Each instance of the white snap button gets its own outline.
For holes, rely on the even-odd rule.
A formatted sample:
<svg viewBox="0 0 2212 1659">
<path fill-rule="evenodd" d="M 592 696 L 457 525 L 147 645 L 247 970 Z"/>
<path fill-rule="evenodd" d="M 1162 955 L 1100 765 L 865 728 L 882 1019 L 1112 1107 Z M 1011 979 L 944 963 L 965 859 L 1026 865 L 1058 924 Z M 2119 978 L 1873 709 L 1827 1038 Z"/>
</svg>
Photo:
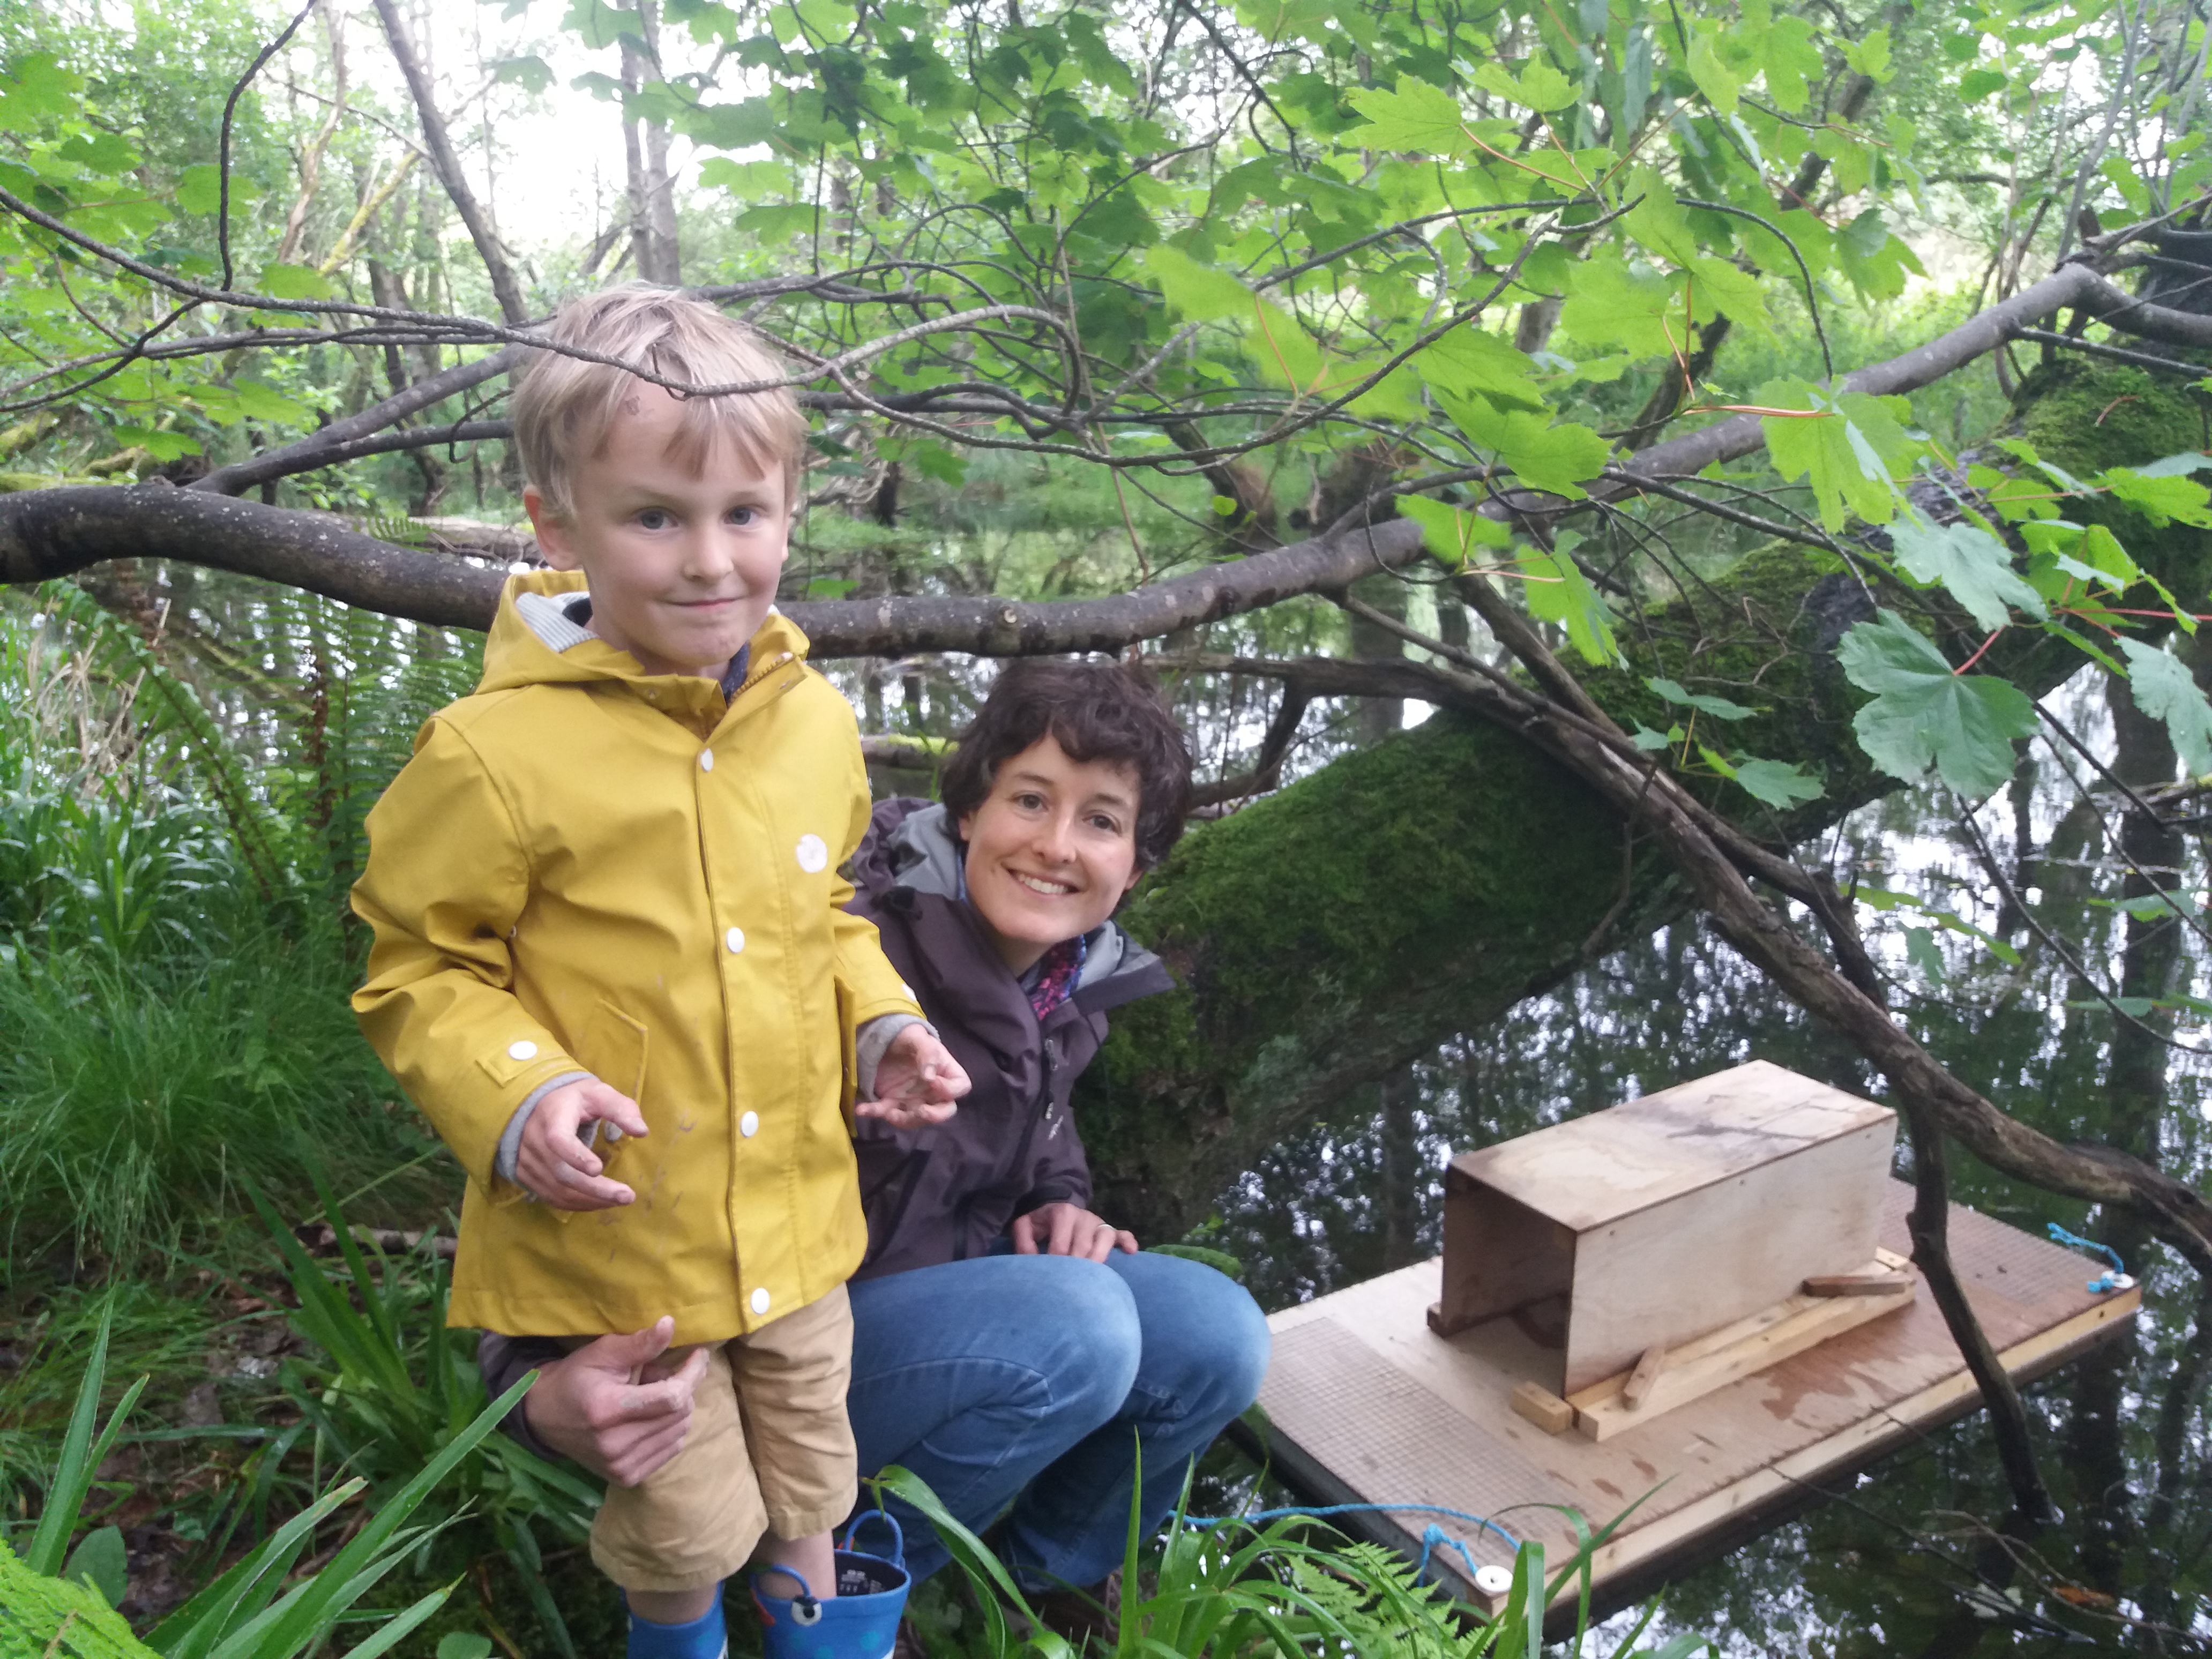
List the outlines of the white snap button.
<svg viewBox="0 0 2212 1659">
<path fill-rule="evenodd" d="M 527 1060 L 534 1058 L 539 1050 L 533 1041 L 524 1039 L 511 1043 L 507 1051 L 509 1057 L 516 1060 Z"/>
<path fill-rule="evenodd" d="M 766 1315 L 770 1304 L 769 1292 L 764 1288 L 757 1288 L 752 1291 L 750 1299 L 750 1308 L 756 1316 Z"/>
<path fill-rule="evenodd" d="M 743 932 L 740 928 L 733 927 L 727 930 L 726 936 L 727 949 L 733 953 L 740 952 L 744 950 L 745 942 Z"/>
<path fill-rule="evenodd" d="M 759 1126 L 759 1120 L 757 1112 L 748 1110 L 742 1115 L 738 1125 L 741 1135 L 745 1138 L 750 1138 L 757 1134 Z"/>
<path fill-rule="evenodd" d="M 702 771 L 710 772 L 714 769 L 714 757 L 712 750 L 701 751 L 699 758 L 699 765 Z"/>
<path fill-rule="evenodd" d="M 810 874 L 820 872 L 828 867 L 829 857 L 826 844 L 819 836 L 809 834 L 799 838 L 795 849 L 797 860 L 801 870 Z"/>
<path fill-rule="evenodd" d="M 1513 1577 L 1511 1571 L 1496 1565 L 1486 1565 L 1477 1569 L 1474 1581 L 1475 1589 L 1485 1595 L 1498 1595 L 1507 1594 L 1512 1589 Z"/>
</svg>

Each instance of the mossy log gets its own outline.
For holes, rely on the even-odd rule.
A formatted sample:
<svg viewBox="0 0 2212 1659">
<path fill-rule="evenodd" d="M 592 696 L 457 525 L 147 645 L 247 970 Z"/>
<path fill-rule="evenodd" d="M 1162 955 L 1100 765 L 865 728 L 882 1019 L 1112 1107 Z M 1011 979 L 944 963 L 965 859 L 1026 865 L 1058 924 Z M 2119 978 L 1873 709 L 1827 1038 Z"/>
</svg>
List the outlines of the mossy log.
<svg viewBox="0 0 2212 1659">
<path fill-rule="evenodd" d="M 1104 1212 L 1155 1239 L 1179 1236 L 1258 1154 L 1347 1093 L 1559 982 L 1582 965 L 1683 914 L 1689 900 L 1676 872 L 1567 769 L 1516 733 L 1449 710 L 1190 835 L 1124 915 L 1133 933 L 1164 956 L 1184 988 L 1118 1012 L 1114 1036 L 1083 1082 L 1077 1100 Z M 1647 615 L 1626 645 L 1630 667 L 1586 675 L 1592 695 L 1624 724 L 1668 725 L 1671 712 L 1643 684 L 1656 673 L 1761 709 L 1728 734 L 1741 750 L 1803 764 L 1823 777 L 1826 793 L 1784 822 L 1745 812 L 1744 826 L 1770 840 L 1803 839 L 1893 787 L 1858 751 L 1849 722 L 1860 701 L 1834 658 L 1836 642 L 1873 605 L 1860 580 L 1789 544 L 1747 554 L 1724 577 Z M 2141 463 L 2207 443 L 2203 400 L 2170 379 L 2063 358 L 2022 386 L 2014 428 L 2077 477 L 2113 464 Z M 2212 587 L 2212 534 L 2174 524 L 2155 528 L 2102 500 L 2094 504 L 2147 568 L 2192 605 Z M 2082 663 L 2073 649 L 2023 633 L 2021 649 L 1988 659 L 2032 691 L 2052 690 Z M 1917 603 L 1940 638 L 1964 622 L 1927 609 L 1929 596 L 1881 593 L 1883 604 Z M 1960 661 L 1979 641 L 1948 640 Z"/>
</svg>

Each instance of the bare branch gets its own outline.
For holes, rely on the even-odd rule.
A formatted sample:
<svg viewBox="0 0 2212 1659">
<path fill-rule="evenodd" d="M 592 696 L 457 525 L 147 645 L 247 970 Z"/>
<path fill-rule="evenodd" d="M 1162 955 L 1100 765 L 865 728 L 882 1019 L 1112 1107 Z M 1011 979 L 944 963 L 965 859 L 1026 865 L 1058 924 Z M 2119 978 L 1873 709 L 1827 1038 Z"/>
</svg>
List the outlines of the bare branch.
<svg viewBox="0 0 2212 1659">
<path fill-rule="evenodd" d="M 415 53 L 392 0 L 374 0 L 393 56 L 406 81 L 416 105 L 434 170 L 467 228 L 487 271 L 504 319 L 511 325 L 521 325 L 530 314 L 519 283 L 490 223 L 470 187 L 435 103 L 434 90 Z"/>
<path fill-rule="evenodd" d="M 422 410 L 510 371 L 520 359 L 523 347 L 509 346 L 483 357 L 460 364 L 413 384 L 401 392 L 355 415 L 332 422 L 304 440 L 208 473 L 191 486 L 197 491 L 236 495 L 260 483 L 378 451 L 354 447 Z M 505 436 L 504 432 L 472 434 L 468 436 Z"/>
</svg>

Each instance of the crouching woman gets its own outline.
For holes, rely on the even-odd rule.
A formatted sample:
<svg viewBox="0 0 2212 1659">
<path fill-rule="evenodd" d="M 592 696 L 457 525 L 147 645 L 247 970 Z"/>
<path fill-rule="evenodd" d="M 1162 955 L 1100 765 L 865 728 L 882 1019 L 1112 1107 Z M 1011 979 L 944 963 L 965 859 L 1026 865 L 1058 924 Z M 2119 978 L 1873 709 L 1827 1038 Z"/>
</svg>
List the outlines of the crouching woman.
<svg viewBox="0 0 2212 1659">
<path fill-rule="evenodd" d="M 917 1473 L 971 1529 L 998 1521 L 999 1553 L 1031 1588 L 1072 1587 L 1097 1606 L 1121 1557 L 1133 1497 L 1148 1530 L 1171 1508 L 1192 1458 L 1255 1398 L 1269 1350 L 1265 1321 L 1245 1291 L 1204 1265 L 1140 1250 L 1133 1235 L 1091 1210 L 1091 1179 L 1069 1106 L 1072 1086 L 1105 1038 L 1109 1010 L 1172 986 L 1164 969 L 1110 920 L 1123 896 L 1181 835 L 1192 766 L 1186 741 L 1147 684 L 1116 665 L 1029 659 L 1006 667 L 943 776 L 943 802 L 883 801 L 854 863 L 854 910 L 877 923 L 886 953 L 975 1086 L 947 1124 L 906 1132 L 862 1119 L 857 1145 L 870 1250 L 849 1291 L 855 1330 L 848 1408 L 864 1472 L 898 1463 Z M 627 1484 L 673 1452 L 690 1409 L 682 1372 L 656 1383 L 643 1332 L 559 1358 L 486 1346 L 487 1381 L 496 1389 L 533 1362 L 547 1367 L 524 1407 L 532 1437 Z M 859 1059 L 862 1085 L 887 1097 L 919 1083 L 875 1066 L 896 1032 L 883 1020 Z M 944 1565 L 947 1555 L 927 1526 L 907 1526 L 917 1577 Z"/>
</svg>

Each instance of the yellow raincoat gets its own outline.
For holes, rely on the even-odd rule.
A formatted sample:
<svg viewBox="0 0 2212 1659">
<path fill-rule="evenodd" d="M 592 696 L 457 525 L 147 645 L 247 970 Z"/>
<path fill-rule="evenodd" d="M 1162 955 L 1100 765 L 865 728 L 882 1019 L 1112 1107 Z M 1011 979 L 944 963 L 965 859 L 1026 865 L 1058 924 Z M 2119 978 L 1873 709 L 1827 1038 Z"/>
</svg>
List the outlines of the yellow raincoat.
<svg viewBox="0 0 2212 1659">
<path fill-rule="evenodd" d="M 368 818 L 371 850 L 353 905 L 375 933 L 368 981 L 352 1002 L 374 1048 L 464 1164 L 468 1176 L 449 1318 L 511 1334 L 587 1335 L 635 1329 L 672 1314 L 679 1345 L 727 1340 L 808 1304 L 851 1276 L 866 1243 L 849 1128 L 854 1032 L 871 1018 L 921 1012 L 866 922 L 842 911 L 851 890 L 838 872 L 866 831 L 870 801 L 850 706 L 804 659 L 805 635 L 773 613 L 752 639 L 746 680 L 732 702 L 702 677 L 645 675 L 632 658 L 569 625 L 557 651 L 516 610 L 522 595 L 580 592 L 580 574 L 537 571 L 509 580 L 489 640 L 480 688 L 428 721 L 405 767 Z M 549 1081 L 586 1072 L 638 1100 L 651 1133 L 599 1149 L 635 1204 L 572 1213 L 534 1202 L 495 1170 L 499 1140 L 520 1103 Z"/>
</svg>

